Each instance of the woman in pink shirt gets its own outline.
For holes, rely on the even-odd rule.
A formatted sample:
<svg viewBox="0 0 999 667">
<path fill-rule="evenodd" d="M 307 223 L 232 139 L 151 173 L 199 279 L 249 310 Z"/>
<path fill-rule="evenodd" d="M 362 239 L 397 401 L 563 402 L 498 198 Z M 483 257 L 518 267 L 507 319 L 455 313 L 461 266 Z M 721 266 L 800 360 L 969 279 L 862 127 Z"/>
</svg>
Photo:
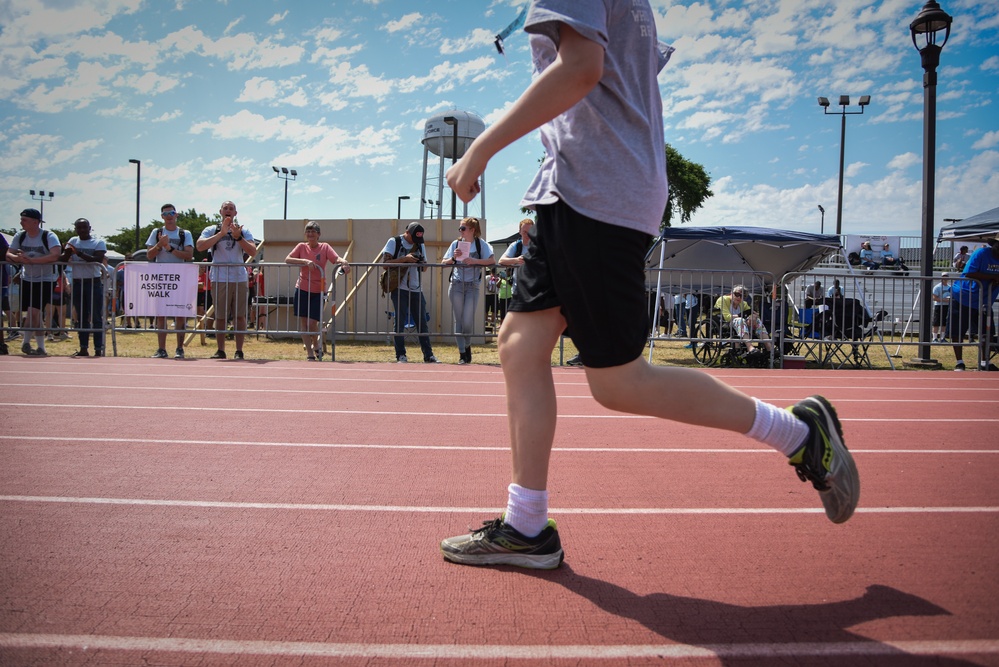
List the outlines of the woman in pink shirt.
<svg viewBox="0 0 999 667">
<path fill-rule="evenodd" d="M 348 262 L 337 254 L 329 244 L 319 242 L 320 234 L 320 226 L 314 221 L 310 221 L 305 228 L 305 242 L 299 243 L 289 254 L 284 261 L 289 264 L 302 266 L 296 285 L 293 304 L 293 313 L 299 318 L 303 341 L 309 361 L 321 360 L 322 354 L 318 333 L 322 310 L 322 295 L 325 290 L 325 268 L 328 263 L 338 264 L 347 274 L 350 270 Z"/>
</svg>

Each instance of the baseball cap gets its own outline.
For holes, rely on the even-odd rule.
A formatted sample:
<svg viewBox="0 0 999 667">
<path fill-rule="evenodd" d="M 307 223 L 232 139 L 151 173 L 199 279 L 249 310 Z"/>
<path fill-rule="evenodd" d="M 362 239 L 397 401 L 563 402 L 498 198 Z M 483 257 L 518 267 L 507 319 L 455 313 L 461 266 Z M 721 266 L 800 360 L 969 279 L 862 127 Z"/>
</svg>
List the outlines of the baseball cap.
<svg viewBox="0 0 999 667">
<path fill-rule="evenodd" d="M 424 227 L 417 222 L 412 222 L 407 226 L 406 231 L 416 243 L 423 243 L 424 239 Z"/>
<path fill-rule="evenodd" d="M 42 217 L 40 212 L 36 209 L 32 208 L 28 208 L 23 210 L 20 214 L 21 217 L 26 217 L 41 221 Z"/>
</svg>

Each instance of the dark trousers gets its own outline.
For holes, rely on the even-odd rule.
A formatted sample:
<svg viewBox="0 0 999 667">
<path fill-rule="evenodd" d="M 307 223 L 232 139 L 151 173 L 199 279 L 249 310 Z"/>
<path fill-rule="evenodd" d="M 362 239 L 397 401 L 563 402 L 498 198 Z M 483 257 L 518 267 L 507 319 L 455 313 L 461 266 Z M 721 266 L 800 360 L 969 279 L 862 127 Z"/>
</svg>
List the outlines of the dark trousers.
<svg viewBox="0 0 999 667">
<path fill-rule="evenodd" d="M 400 289 L 391 292 L 391 298 L 395 311 L 395 330 L 397 334 L 402 334 L 409 322 L 417 334 L 427 334 L 429 330 L 427 321 L 426 302 L 422 292 L 418 292 Z M 419 335 L 418 339 L 425 361 L 434 355 L 428 335 Z M 406 354 L 405 336 L 396 334 L 394 339 L 396 358 Z"/>
<path fill-rule="evenodd" d="M 96 352 L 104 349 L 104 322 L 103 318 L 104 306 L 103 302 L 104 292 L 102 279 L 97 278 L 92 279 L 73 279 L 72 304 L 76 311 L 79 322 L 78 335 L 81 349 L 88 349 L 91 335 L 93 333 L 94 348 Z"/>
</svg>

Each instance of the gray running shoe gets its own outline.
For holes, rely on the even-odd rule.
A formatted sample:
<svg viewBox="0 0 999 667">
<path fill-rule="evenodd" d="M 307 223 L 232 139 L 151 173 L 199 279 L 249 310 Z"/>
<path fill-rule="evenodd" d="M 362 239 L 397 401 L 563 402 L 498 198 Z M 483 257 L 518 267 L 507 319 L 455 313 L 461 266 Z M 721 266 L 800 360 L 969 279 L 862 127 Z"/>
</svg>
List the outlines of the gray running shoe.
<svg viewBox="0 0 999 667">
<path fill-rule="evenodd" d="M 536 537 L 528 538 L 504 522 L 502 518 L 483 522 L 483 527 L 468 534 L 444 539 L 440 546 L 444 558 L 452 562 L 471 565 L 510 565 L 534 569 L 556 569 L 564 559 L 555 521 L 550 518 L 545 529 Z"/>
<path fill-rule="evenodd" d="M 824 397 L 814 396 L 803 400 L 788 409 L 808 425 L 809 435 L 804 444 L 789 457 L 789 464 L 793 465 L 801 481 L 809 481 L 819 493 L 828 518 L 835 523 L 843 523 L 852 516 L 859 500 L 860 492 L 860 481 L 855 463 L 842 439 L 842 428 L 834 408 Z"/>
<path fill-rule="evenodd" d="M 158 358 L 163 359 L 168 358 L 168 354 L 167 354 L 166 350 L 161 348 L 156 351 L 150 358 Z"/>
</svg>

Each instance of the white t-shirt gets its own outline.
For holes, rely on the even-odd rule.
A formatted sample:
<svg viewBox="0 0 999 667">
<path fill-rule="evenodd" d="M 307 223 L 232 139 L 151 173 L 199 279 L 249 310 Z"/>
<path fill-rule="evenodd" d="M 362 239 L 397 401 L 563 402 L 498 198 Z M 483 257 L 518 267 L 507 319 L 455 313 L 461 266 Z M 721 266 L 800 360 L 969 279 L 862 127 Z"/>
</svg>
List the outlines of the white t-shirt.
<svg viewBox="0 0 999 667">
<path fill-rule="evenodd" d="M 87 262 L 74 253 L 68 260 L 69 265 L 66 269 L 67 278 L 71 280 L 93 279 L 101 277 L 101 262 Z M 85 240 L 73 236 L 66 245 L 71 245 L 78 250 L 82 250 L 89 254 L 99 251 L 106 251 L 106 242 L 102 239 L 92 238 Z"/>
<path fill-rule="evenodd" d="M 182 250 L 186 247 L 194 245 L 193 236 L 190 232 L 177 227 L 173 231 L 167 230 L 165 226 L 152 230 L 149 237 L 146 242 L 147 249 L 151 248 L 158 243 L 162 234 L 166 234 L 170 240 L 170 246 L 177 250 Z M 162 250 L 156 256 L 155 263 L 179 263 L 185 261 L 175 256 L 173 252 Z M 184 238 L 181 240 L 181 232 L 183 232 Z M 240 261 L 242 261 L 242 255 L 240 255 Z"/>
<path fill-rule="evenodd" d="M 50 254 L 52 248 L 61 246 L 58 238 L 53 232 L 42 229 L 37 237 L 33 238 L 25 232 L 17 232 L 14 236 L 13 241 L 10 245 L 11 250 L 22 250 L 25 256 L 33 258 L 44 257 Z M 22 280 L 29 282 L 55 282 L 59 272 L 55 263 L 50 264 L 40 264 L 22 265 Z M 48 247 L 47 249 L 41 235 L 47 235 Z"/>
</svg>

